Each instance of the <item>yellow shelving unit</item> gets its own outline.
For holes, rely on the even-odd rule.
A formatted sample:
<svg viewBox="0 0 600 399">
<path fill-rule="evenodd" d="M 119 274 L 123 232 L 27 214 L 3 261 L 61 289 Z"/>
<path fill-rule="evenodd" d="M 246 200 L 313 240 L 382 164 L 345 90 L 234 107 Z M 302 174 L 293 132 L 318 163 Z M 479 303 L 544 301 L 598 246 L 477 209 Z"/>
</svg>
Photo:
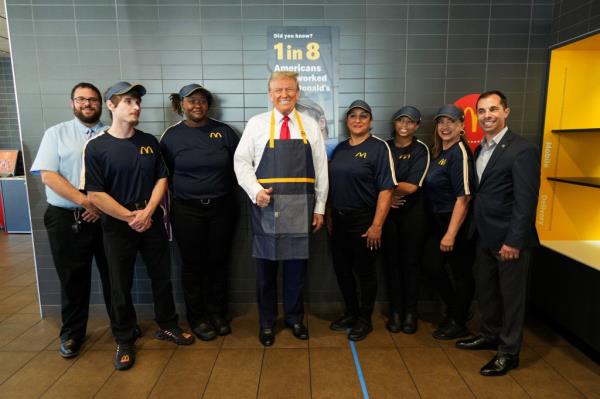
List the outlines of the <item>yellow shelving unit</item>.
<svg viewBox="0 0 600 399">
<path fill-rule="evenodd" d="M 600 271 L 600 37 L 599 33 L 551 50 L 542 150 L 541 184 L 536 223 L 542 245 Z"/>
</svg>

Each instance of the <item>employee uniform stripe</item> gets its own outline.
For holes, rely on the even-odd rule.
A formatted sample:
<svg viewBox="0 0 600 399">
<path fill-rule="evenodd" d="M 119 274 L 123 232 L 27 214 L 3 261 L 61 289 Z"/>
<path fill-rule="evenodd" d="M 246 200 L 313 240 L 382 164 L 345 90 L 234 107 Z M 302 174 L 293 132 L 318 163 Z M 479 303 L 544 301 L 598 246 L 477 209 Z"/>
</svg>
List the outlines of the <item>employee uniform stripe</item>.
<svg viewBox="0 0 600 399">
<path fill-rule="evenodd" d="M 461 140 L 458 144 L 462 154 L 463 170 L 463 179 L 464 189 L 465 195 L 471 195 L 470 191 L 469 178 L 469 172 L 468 157 L 467 152 L 462 141 Z"/>
<path fill-rule="evenodd" d="M 85 176 L 86 172 L 85 163 L 85 151 L 87 146 L 89 142 L 105 134 L 105 131 L 100 131 L 97 135 L 86 141 L 83 148 L 82 153 L 82 162 L 79 185 L 78 189 L 80 190 L 84 190 L 85 188 Z"/>
<path fill-rule="evenodd" d="M 390 167 L 393 183 L 398 186 L 398 181 L 397 181 L 394 163 L 393 157 L 390 149 L 386 141 L 376 136 L 371 136 L 383 142 L 385 145 L 387 149 L 388 155 L 388 159 Z"/>
<path fill-rule="evenodd" d="M 162 141 L 164 136 L 167 132 L 168 131 L 178 125 L 184 123 L 184 121 L 180 121 L 170 126 L 164 130 L 159 139 L 159 143 L 160 142 Z"/>
<path fill-rule="evenodd" d="M 427 162 L 421 178 L 418 185 L 420 187 L 422 187 L 430 165 L 430 155 L 429 148 L 426 144 L 421 141 L 417 139 L 417 142 L 425 148 L 427 155 Z"/>
</svg>

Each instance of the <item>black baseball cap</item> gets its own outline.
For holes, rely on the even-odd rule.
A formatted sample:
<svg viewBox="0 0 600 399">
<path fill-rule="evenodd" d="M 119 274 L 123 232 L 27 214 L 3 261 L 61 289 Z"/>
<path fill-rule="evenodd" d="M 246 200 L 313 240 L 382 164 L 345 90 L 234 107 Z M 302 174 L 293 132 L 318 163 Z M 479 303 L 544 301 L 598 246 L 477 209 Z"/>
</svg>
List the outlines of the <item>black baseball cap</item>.
<svg viewBox="0 0 600 399">
<path fill-rule="evenodd" d="M 347 109 L 345 115 L 346 113 L 346 117 L 350 111 L 355 108 L 359 108 L 364 110 L 367 111 L 372 117 L 372 112 L 371 108 L 368 103 L 362 100 L 354 100 Z"/>
<path fill-rule="evenodd" d="M 446 104 L 439 109 L 436 114 L 434 121 L 443 116 L 448 117 L 456 121 L 457 120 L 464 121 L 464 113 L 462 109 L 453 104 Z"/>
<path fill-rule="evenodd" d="M 420 122 L 421 120 L 421 114 L 419 110 L 415 107 L 408 105 L 401 108 L 395 113 L 394 114 L 392 118 L 393 121 L 397 120 L 404 116 L 408 117 L 409 118 L 414 122 Z"/>
<path fill-rule="evenodd" d="M 191 95 L 198 91 L 202 91 L 205 96 L 210 94 L 210 92 L 202 86 L 194 83 L 195 84 L 190 84 L 185 86 L 181 88 L 178 94 L 180 99 L 182 99 Z"/>
<path fill-rule="evenodd" d="M 118 82 L 107 89 L 104 95 L 105 100 L 109 101 L 111 97 L 115 95 L 121 95 L 129 93 L 134 91 L 141 97 L 145 95 L 146 91 L 145 87 L 140 84 L 131 84 L 128 82 Z"/>
</svg>

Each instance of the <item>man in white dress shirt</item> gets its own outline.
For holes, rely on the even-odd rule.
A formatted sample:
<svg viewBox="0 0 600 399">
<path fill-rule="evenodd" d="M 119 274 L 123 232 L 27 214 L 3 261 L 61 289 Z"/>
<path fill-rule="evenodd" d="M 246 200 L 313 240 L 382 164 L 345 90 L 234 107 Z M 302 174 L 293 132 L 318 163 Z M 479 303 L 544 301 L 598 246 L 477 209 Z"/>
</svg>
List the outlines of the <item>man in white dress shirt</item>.
<svg viewBox="0 0 600 399">
<path fill-rule="evenodd" d="M 311 118 L 298 112 L 295 107 L 300 95 L 300 90 L 296 72 L 275 72 L 269 77 L 268 92 L 274 110 L 252 117 L 248 122 L 234 156 L 234 167 L 238 182 L 248 195 L 252 203 L 251 214 L 253 233 L 253 255 L 257 264 L 257 298 L 259 309 L 260 326 L 259 339 L 264 346 L 273 345 L 275 338 L 273 329 L 277 316 L 277 273 L 279 260 L 283 269 L 283 300 L 286 326 L 292 329 L 294 336 L 299 339 L 308 339 L 308 331 L 304 324 L 303 291 L 309 248 L 309 234 L 320 229 L 323 223 L 328 187 L 327 159 L 324 142 L 317 122 Z"/>
</svg>

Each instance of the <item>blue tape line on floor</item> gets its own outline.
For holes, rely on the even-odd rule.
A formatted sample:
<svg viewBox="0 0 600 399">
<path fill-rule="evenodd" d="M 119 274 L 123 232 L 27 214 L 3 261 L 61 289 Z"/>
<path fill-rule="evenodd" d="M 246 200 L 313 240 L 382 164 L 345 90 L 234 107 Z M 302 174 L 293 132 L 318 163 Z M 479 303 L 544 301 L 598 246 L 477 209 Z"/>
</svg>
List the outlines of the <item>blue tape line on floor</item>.
<svg viewBox="0 0 600 399">
<path fill-rule="evenodd" d="M 363 399 L 369 399 L 369 396 L 364 378 L 362 371 L 355 344 L 353 341 L 349 340 L 349 344 L 351 348 L 357 373 L 361 387 L 363 395 Z"/>
</svg>

